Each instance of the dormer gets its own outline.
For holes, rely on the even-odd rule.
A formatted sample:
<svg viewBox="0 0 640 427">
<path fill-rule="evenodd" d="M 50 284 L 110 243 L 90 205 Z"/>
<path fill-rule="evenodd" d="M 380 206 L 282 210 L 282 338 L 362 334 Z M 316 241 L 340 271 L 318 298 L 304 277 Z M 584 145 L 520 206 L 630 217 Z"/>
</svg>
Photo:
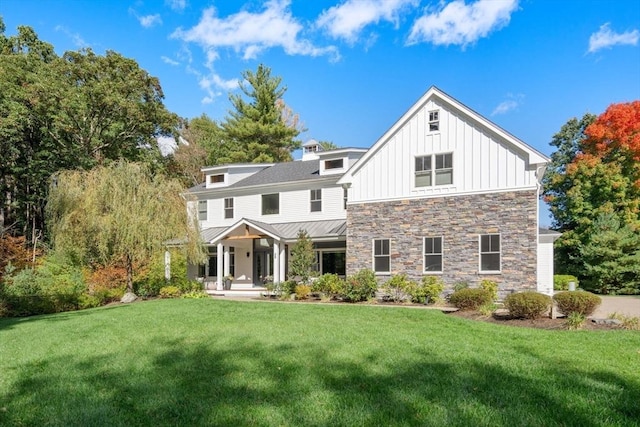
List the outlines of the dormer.
<svg viewBox="0 0 640 427">
<path fill-rule="evenodd" d="M 356 161 L 367 151 L 366 149 L 348 148 L 339 149 L 317 153 L 319 160 L 319 174 L 324 175 L 341 174 L 346 172 L 352 164 Z"/>
<path fill-rule="evenodd" d="M 210 167 L 206 167 L 201 169 L 205 176 L 205 188 L 209 189 L 227 187 L 264 169 L 273 165 L 274 164 L 233 164 L 229 165 L 223 165 Z"/>
<path fill-rule="evenodd" d="M 311 139 L 302 145 L 303 153 L 302 157 L 302 161 L 314 160 L 318 160 L 318 153 L 323 151 L 322 147 L 315 139 Z"/>
</svg>

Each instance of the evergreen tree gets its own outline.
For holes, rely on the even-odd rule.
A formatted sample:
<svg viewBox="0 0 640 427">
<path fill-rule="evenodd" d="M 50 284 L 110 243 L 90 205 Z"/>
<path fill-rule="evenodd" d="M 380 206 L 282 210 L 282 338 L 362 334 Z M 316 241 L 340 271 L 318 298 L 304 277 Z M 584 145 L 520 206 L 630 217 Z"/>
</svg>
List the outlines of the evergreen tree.
<svg viewBox="0 0 640 427">
<path fill-rule="evenodd" d="M 292 255 L 290 263 L 290 274 L 293 276 L 299 276 L 302 282 L 307 283 L 313 272 L 313 266 L 315 262 L 315 254 L 313 250 L 313 245 L 307 231 L 301 229 L 298 233 L 296 244 L 292 250 Z"/>
<path fill-rule="evenodd" d="M 230 162 L 280 162 L 292 160 L 292 152 L 300 147 L 301 143 L 295 139 L 300 132 L 297 118 L 284 103 L 282 97 L 286 91 L 286 87 L 281 86 L 281 78 L 271 76 L 271 69 L 261 64 L 257 68 L 256 72 L 246 71 L 242 73 L 245 82 L 240 84 L 241 94 L 233 94 L 229 96 L 234 109 L 222 124 L 224 132 L 224 143 L 230 148 L 229 157 Z"/>
</svg>

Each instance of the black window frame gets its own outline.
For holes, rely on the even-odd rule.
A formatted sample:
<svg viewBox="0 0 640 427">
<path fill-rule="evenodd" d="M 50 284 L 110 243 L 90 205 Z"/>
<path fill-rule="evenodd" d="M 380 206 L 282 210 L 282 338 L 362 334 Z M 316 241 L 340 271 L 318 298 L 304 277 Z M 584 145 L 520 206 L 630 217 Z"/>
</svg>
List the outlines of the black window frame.
<svg viewBox="0 0 640 427">
<path fill-rule="evenodd" d="M 279 193 L 270 193 L 268 194 L 263 194 L 261 200 L 261 211 L 262 215 L 275 215 L 279 214 L 279 209 L 280 205 L 279 200 Z M 274 206 L 268 206 L 268 203 L 270 203 Z"/>
</svg>

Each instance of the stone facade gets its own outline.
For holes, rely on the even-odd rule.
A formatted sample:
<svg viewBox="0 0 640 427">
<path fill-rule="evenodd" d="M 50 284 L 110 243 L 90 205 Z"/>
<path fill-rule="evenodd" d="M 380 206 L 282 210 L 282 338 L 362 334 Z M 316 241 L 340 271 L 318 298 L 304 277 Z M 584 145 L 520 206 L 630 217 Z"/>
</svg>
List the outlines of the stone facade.
<svg viewBox="0 0 640 427">
<path fill-rule="evenodd" d="M 347 275 L 353 274 L 360 270 L 373 268 L 372 239 L 390 239 L 390 266 L 391 274 L 405 273 L 411 280 L 420 280 L 423 276 L 423 237 L 443 237 L 443 271 L 438 275 L 449 289 L 457 282 L 466 282 L 472 287 L 476 287 L 484 278 L 499 283 L 499 293 L 503 296 L 515 290 L 536 290 L 537 246 L 537 211 L 538 197 L 536 189 L 496 193 L 365 203 L 347 206 Z M 501 234 L 501 274 L 479 273 L 479 238 L 480 234 Z M 388 280 L 388 276 L 379 276 L 381 282 Z"/>
</svg>

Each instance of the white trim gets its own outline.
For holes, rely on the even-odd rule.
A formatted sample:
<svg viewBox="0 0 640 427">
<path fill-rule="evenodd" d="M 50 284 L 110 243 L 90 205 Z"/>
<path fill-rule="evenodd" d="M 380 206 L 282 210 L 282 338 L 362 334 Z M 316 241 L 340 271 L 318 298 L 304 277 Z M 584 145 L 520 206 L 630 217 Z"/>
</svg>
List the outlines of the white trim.
<svg viewBox="0 0 640 427">
<path fill-rule="evenodd" d="M 372 238 L 372 271 L 377 275 L 387 275 L 391 274 L 391 238 Z M 388 243 L 388 248 L 389 252 L 386 256 L 388 257 L 389 261 L 389 270 L 385 271 L 376 271 L 375 266 L 376 257 L 375 250 L 375 241 L 384 241 L 385 239 Z M 381 258 L 385 255 L 380 255 Z"/>
<path fill-rule="evenodd" d="M 478 274 L 502 274 L 502 268 L 501 270 L 502 265 L 503 253 L 503 241 L 502 236 L 500 232 L 496 233 L 486 233 L 478 234 Z M 482 270 L 482 253 L 481 248 L 482 244 L 481 242 L 482 236 L 494 236 L 499 235 L 499 261 L 500 263 L 499 270 Z"/>
<path fill-rule="evenodd" d="M 422 254 L 423 274 L 426 275 L 442 275 L 444 271 L 444 236 L 440 235 L 441 236 L 437 236 L 423 236 L 422 239 L 423 246 L 422 250 Z M 425 240 L 428 238 L 441 238 L 440 246 L 441 244 L 441 250 L 440 254 L 441 260 L 441 271 L 428 271 L 425 269 L 426 265 L 425 266 L 426 249 Z"/>
</svg>

